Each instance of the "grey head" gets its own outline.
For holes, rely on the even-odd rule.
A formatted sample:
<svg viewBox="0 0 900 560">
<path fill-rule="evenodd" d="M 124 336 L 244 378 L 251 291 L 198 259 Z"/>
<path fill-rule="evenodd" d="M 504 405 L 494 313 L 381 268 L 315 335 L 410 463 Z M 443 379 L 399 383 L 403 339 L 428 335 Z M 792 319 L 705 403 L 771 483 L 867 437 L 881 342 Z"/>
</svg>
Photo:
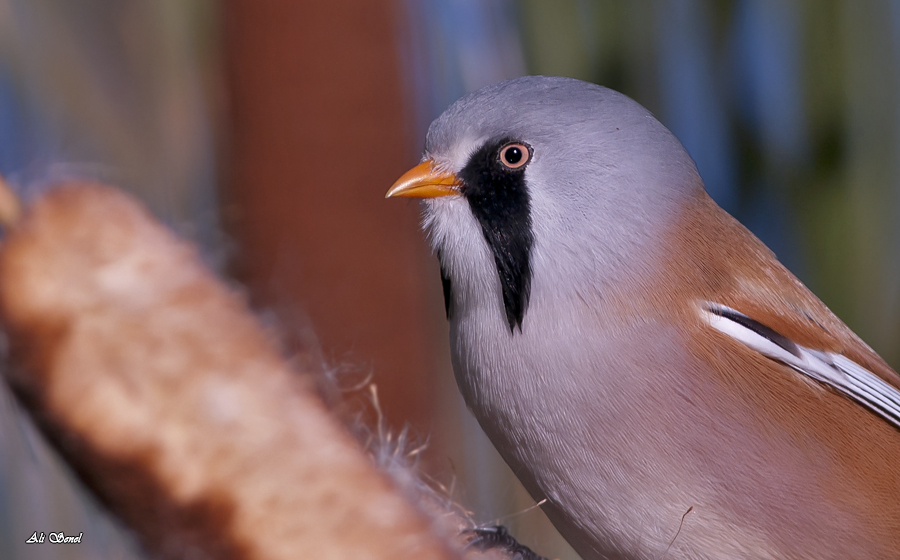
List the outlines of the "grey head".
<svg viewBox="0 0 900 560">
<path fill-rule="evenodd" d="M 572 297 L 582 290 L 613 289 L 616 281 L 642 265 L 636 255 L 647 255 L 660 245 L 655 237 L 674 216 L 681 201 L 703 189 L 693 161 L 676 138 L 644 108 L 627 97 L 609 89 L 570 78 L 529 76 L 495 84 L 461 98 L 432 123 L 427 134 L 424 158 L 439 172 L 456 177 L 455 196 L 431 195 L 424 200 L 424 226 L 441 263 L 448 314 L 452 321 L 455 306 L 494 305 L 512 336 L 525 325 L 529 303 L 536 297 Z"/>
</svg>

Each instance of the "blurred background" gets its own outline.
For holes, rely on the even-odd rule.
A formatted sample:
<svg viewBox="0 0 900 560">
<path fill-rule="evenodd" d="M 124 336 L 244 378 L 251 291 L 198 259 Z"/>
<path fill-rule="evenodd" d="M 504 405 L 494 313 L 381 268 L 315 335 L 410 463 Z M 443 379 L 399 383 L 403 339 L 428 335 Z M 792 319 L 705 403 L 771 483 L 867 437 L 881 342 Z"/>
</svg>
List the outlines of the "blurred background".
<svg viewBox="0 0 900 560">
<path fill-rule="evenodd" d="M 471 511 L 478 522 L 504 523 L 523 542 L 547 557 L 575 558 L 497 457 L 460 400 L 452 376 L 437 264 L 419 232 L 417 203 L 382 199 L 391 182 L 417 162 L 428 123 L 459 96 L 489 83 L 525 74 L 553 74 L 577 77 L 618 89 L 645 105 L 684 142 L 716 200 L 760 236 L 799 277 L 896 369 L 900 364 L 900 25 L 900 3 L 888 0 L 665 0 L 638 2 L 575 0 L 443 0 L 228 1 L 0 0 L 0 172 L 28 197 L 64 177 L 94 178 L 119 185 L 140 197 L 158 217 L 201 246 L 209 264 L 245 293 L 265 321 L 284 330 L 285 348 L 301 367 L 330 374 L 344 388 L 370 378 L 377 384 L 385 423 L 396 432 L 407 426 L 413 442 L 428 442 L 420 467 Z M 0 557 L 12 559 L 141 558 L 126 531 L 107 518 L 47 448 L 4 389 L 0 394 Z M 33 531 L 84 532 L 82 545 L 50 547 L 24 544 Z M 373 409 L 360 404 L 355 413 L 371 424 L 377 420 Z"/>
</svg>

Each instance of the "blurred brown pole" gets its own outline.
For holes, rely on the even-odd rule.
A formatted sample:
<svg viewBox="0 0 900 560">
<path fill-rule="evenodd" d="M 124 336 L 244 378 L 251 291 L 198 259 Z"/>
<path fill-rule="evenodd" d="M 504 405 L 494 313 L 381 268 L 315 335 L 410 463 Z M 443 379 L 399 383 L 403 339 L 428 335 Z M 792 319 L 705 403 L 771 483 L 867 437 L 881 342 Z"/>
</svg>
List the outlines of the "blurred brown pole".
<svg viewBox="0 0 900 560">
<path fill-rule="evenodd" d="M 389 185 L 414 162 L 418 148 L 411 145 L 412 129 L 399 67 L 398 31 L 402 29 L 401 4 L 386 0 L 343 0 L 323 2 L 232 0 L 225 3 L 225 60 L 230 100 L 227 182 L 225 214 L 230 233 L 238 240 L 236 275 L 248 285 L 256 305 L 306 314 L 311 323 L 286 325 L 287 329 L 312 328 L 330 365 L 348 364 L 373 371 L 386 417 L 394 429 L 409 421 L 420 435 L 427 432 L 426 413 L 431 403 L 434 331 L 422 326 L 435 323 L 424 310 L 440 298 L 427 283 L 428 254 L 417 228 L 416 214 L 403 204 L 390 204 L 382 199 Z"/>
</svg>

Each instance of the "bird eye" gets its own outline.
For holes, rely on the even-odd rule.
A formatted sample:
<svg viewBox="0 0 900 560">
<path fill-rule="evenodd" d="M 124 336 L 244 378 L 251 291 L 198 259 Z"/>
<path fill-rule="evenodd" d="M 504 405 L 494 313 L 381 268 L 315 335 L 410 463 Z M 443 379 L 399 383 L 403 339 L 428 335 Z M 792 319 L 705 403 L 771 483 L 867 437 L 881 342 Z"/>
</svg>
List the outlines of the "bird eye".
<svg viewBox="0 0 900 560">
<path fill-rule="evenodd" d="M 519 143 L 511 143 L 504 146 L 500 149 L 499 155 L 501 163 L 506 167 L 510 169 L 518 169 L 524 166 L 530 160 L 530 153 L 529 149 L 525 144 Z"/>
</svg>

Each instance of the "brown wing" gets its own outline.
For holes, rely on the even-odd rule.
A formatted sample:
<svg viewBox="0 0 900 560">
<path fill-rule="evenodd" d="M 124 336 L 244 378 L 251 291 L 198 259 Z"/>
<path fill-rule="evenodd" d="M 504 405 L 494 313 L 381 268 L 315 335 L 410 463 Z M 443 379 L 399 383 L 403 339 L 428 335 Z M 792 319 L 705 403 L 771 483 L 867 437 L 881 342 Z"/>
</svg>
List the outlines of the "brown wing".
<svg viewBox="0 0 900 560">
<path fill-rule="evenodd" d="M 677 321 L 683 328 L 687 345 L 712 396 L 703 406 L 719 406 L 714 415 L 722 425 L 741 425 L 746 440 L 732 439 L 722 452 L 736 449 L 747 458 L 730 464 L 722 488 L 738 487 L 761 471 L 778 474 L 743 493 L 727 504 L 732 517 L 751 523 L 761 522 L 784 550 L 804 551 L 795 557 L 871 558 L 892 557 L 900 545 L 900 479 L 895 472 L 900 460 L 900 428 L 859 398 L 837 392 L 789 363 L 793 352 L 845 357 L 874 376 L 887 396 L 900 395 L 900 377 L 779 262 L 773 254 L 757 239 L 701 192 L 684 210 L 676 229 L 669 231 L 671 252 L 659 280 L 667 287 L 650 292 L 664 294 L 651 305 L 665 310 L 666 321 Z M 787 353 L 781 362 L 765 352 L 764 344 L 748 345 L 746 336 L 737 338 L 712 327 L 707 311 L 709 302 L 735 310 L 755 323 L 745 326 Z M 787 451 L 772 443 L 786 440 L 792 442 Z M 755 511 L 744 510 L 747 503 L 760 505 Z M 756 467 L 744 467 L 756 460 Z"/>
<path fill-rule="evenodd" d="M 689 288 L 695 299 L 704 299 L 727 306 L 738 311 L 800 346 L 844 356 L 877 376 L 886 383 L 900 390 L 900 376 L 879 356 L 838 318 L 804 285 L 777 260 L 775 256 L 754 236 L 704 194 L 687 208 L 683 228 L 673 234 L 676 240 L 685 246 L 679 254 L 696 255 L 696 260 L 670 263 L 690 279 Z"/>
</svg>

